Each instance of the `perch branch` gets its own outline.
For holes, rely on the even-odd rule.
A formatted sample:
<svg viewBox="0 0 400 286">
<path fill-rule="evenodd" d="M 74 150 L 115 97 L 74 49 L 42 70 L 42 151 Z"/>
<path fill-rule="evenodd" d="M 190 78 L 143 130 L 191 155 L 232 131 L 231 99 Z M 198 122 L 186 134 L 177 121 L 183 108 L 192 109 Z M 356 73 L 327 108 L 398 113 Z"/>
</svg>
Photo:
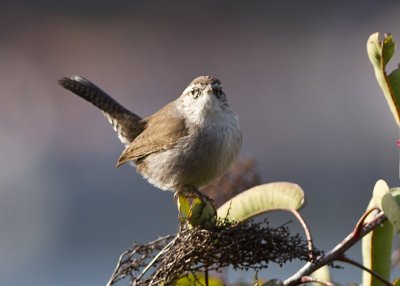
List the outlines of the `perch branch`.
<svg viewBox="0 0 400 286">
<path fill-rule="evenodd" d="M 355 229 L 340 243 L 332 249 L 329 253 L 324 256 L 320 257 L 315 261 L 306 263 L 299 271 L 284 281 L 283 282 L 283 286 L 290 286 L 297 285 L 301 284 L 302 278 L 310 275 L 318 269 L 323 266 L 331 264 L 334 260 L 340 260 L 343 256 L 346 251 L 355 244 L 364 236 L 386 220 L 384 213 L 379 213 L 370 221 L 366 224 L 360 224 L 360 226 L 357 224 Z"/>
</svg>

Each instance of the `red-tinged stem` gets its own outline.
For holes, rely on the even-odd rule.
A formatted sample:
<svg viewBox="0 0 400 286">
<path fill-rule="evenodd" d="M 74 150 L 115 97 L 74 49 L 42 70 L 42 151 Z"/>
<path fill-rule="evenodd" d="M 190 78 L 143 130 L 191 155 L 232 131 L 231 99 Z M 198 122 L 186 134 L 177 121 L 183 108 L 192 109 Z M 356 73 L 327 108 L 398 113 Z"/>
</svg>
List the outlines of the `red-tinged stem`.
<svg viewBox="0 0 400 286">
<path fill-rule="evenodd" d="M 361 224 L 358 231 L 355 232 L 353 231 L 341 242 L 336 246 L 328 253 L 324 256 L 318 258 L 314 261 L 306 263 L 299 271 L 284 281 L 283 282 L 283 286 L 290 286 L 302 284 L 302 278 L 310 275 L 318 269 L 335 261 L 339 260 L 343 257 L 345 252 L 355 244 L 363 237 L 386 220 L 384 213 L 379 213 L 373 218 L 365 224 Z"/>
<path fill-rule="evenodd" d="M 373 207 L 365 212 L 359 220 L 356 225 L 356 226 L 353 231 L 354 235 L 354 236 L 358 236 L 360 233 L 364 225 L 364 223 L 366 219 L 373 211 L 378 210 L 380 210 L 376 207 Z"/>
<path fill-rule="evenodd" d="M 359 268 L 369 273 L 373 276 L 379 280 L 384 284 L 390 286 L 394 286 L 382 276 L 378 273 L 366 267 L 360 263 L 344 256 L 336 260 L 341 261 L 350 264 Z"/>
<path fill-rule="evenodd" d="M 305 233 L 307 240 L 308 249 L 309 253 L 309 257 L 311 261 L 315 260 L 314 253 L 314 248 L 313 243 L 312 236 L 307 224 L 306 223 L 300 214 L 297 210 L 291 210 L 290 212 L 295 216 L 302 226 L 305 232 Z"/>
</svg>

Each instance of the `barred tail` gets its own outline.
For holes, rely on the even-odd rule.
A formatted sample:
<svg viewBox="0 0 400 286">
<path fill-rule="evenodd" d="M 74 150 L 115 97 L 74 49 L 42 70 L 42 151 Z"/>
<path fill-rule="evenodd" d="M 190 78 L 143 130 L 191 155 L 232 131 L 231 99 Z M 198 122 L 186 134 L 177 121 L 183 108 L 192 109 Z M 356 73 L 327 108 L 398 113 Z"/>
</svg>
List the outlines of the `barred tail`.
<svg viewBox="0 0 400 286">
<path fill-rule="evenodd" d="M 62 78 L 58 82 L 61 86 L 91 103 L 102 111 L 112 125 L 122 143 L 126 145 L 130 144 L 143 130 L 143 127 L 140 122 L 141 118 L 135 114 L 126 109 L 120 104 L 98 87 L 88 80 L 79 76 L 73 76 L 69 78 L 67 77 Z"/>
</svg>

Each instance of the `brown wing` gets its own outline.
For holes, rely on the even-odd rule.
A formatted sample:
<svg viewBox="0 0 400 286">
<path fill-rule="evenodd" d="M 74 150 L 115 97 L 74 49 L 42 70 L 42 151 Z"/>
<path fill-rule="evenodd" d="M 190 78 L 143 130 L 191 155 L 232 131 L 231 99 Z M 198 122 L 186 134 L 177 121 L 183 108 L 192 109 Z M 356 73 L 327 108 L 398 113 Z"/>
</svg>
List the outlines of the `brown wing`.
<svg viewBox="0 0 400 286">
<path fill-rule="evenodd" d="M 136 160 L 144 157 L 150 154 L 171 148 L 176 144 L 178 140 L 187 134 L 187 129 L 184 121 L 182 118 L 178 117 L 174 108 L 174 102 L 172 102 L 150 117 L 143 120 L 145 124 L 145 128 L 143 132 L 139 134 L 127 148 L 122 153 L 117 163 L 117 167 L 131 160 Z"/>
</svg>

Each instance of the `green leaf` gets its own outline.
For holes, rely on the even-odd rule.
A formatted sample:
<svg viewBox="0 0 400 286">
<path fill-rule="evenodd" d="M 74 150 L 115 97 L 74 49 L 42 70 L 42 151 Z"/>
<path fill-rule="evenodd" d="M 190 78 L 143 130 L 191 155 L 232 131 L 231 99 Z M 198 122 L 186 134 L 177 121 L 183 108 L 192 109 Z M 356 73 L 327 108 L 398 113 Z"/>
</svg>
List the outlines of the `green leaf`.
<svg viewBox="0 0 400 286">
<path fill-rule="evenodd" d="M 181 278 L 173 285 L 176 286 L 198 286 L 205 285 L 205 279 L 204 274 L 200 273 L 195 273 L 196 277 L 195 278 L 193 274 L 190 274 L 187 276 Z M 222 286 L 225 284 L 219 278 L 212 276 L 208 278 L 208 285 L 211 286 Z"/>
<path fill-rule="evenodd" d="M 190 203 L 188 199 L 182 194 L 178 193 L 177 204 L 178 209 L 180 218 L 182 221 L 186 221 L 189 218 L 190 214 Z"/>
<path fill-rule="evenodd" d="M 389 190 L 392 195 L 395 199 L 398 204 L 400 204 L 400 187 L 395 187 L 397 188 L 392 188 Z"/>
<path fill-rule="evenodd" d="M 362 247 L 363 265 L 379 274 L 388 280 L 390 279 L 391 267 L 391 255 L 393 239 L 393 226 L 388 220 L 376 228 L 362 239 Z M 389 193 L 389 189 L 385 181 L 379 180 L 375 185 L 372 198 L 367 209 L 370 209 L 376 207 L 380 208 L 381 204 L 381 199 Z M 380 286 L 384 284 L 365 271 L 363 273 L 363 281 L 362 285 Z M 365 220 L 367 223 L 377 213 L 373 212 Z"/>
<path fill-rule="evenodd" d="M 392 57 L 395 51 L 395 44 L 393 40 L 393 37 L 389 34 L 385 34 L 382 46 L 382 52 L 383 62 L 383 66 L 385 67 Z M 379 39 L 379 34 L 378 37 Z"/>
<path fill-rule="evenodd" d="M 212 201 L 204 197 L 203 200 L 198 197 L 192 199 L 188 199 L 184 194 L 178 193 L 177 204 L 179 212 L 179 217 L 182 223 L 187 221 L 192 227 L 201 226 L 208 229 L 215 225 L 216 221 L 216 210 Z"/>
<path fill-rule="evenodd" d="M 398 194 L 400 191 L 399 189 L 391 189 L 389 192 L 389 188 L 384 180 L 379 180 L 376 184 L 373 193 L 373 199 L 376 206 L 382 210 L 387 218 L 394 228 L 397 233 L 400 233 L 400 203 L 396 199 L 396 197 L 400 197 Z"/>
<path fill-rule="evenodd" d="M 388 192 L 382 199 L 382 209 L 389 221 L 392 225 L 397 233 L 398 234 L 400 234 L 400 204 L 393 195 L 392 192 Z"/>
<path fill-rule="evenodd" d="M 199 226 L 199 225 L 207 229 L 211 228 L 211 227 L 215 226 L 216 220 L 216 210 L 214 206 L 212 201 L 207 199 L 206 198 L 204 202 L 199 198 L 195 198 L 192 203 L 189 218 L 189 223 L 193 226 Z"/>
<path fill-rule="evenodd" d="M 374 69 L 375 75 L 379 85 L 383 92 L 388 104 L 398 126 L 400 126 L 400 78 L 400 73 L 399 68 L 395 69 L 388 77 L 385 70 L 387 64 L 394 54 L 395 48 L 395 44 L 391 35 L 385 33 L 383 41 L 379 41 L 379 33 L 374 33 L 369 38 L 367 42 L 367 52 Z"/>
<path fill-rule="evenodd" d="M 249 189 L 241 193 L 225 203 L 217 210 L 218 217 L 227 219 L 233 221 L 243 221 L 250 218 L 269 211 L 279 209 L 283 209 L 287 210 L 298 209 L 302 207 L 304 203 L 304 193 L 300 186 L 296 184 L 287 182 L 276 182 L 274 183 L 264 184 Z"/>
<path fill-rule="evenodd" d="M 392 284 L 395 286 L 400 286 L 400 278 L 398 278 L 394 280 Z"/>
<path fill-rule="evenodd" d="M 376 183 L 373 190 L 373 198 L 372 196 L 373 202 L 373 206 L 375 206 L 381 209 L 382 209 L 381 201 L 384 196 L 389 193 L 389 188 L 386 182 L 385 181 L 380 179 Z"/>
<path fill-rule="evenodd" d="M 325 265 L 317 270 L 311 274 L 311 277 L 315 278 L 321 281 L 327 282 L 331 282 L 331 275 L 329 267 Z M 311 284 L 317 286 L 322 285 L 318 283 L 313 283 Z"/>
<path fill-rule="evenodd" d="M 362 239 L 362 247 L 363 265 L 379 274 L 388 280 L 390 279 L 391 267 L 391 254 L 393 238 L 393 228 L 391 224 L 387 221 L 382 224 L 383 225 L 378 226 L 375 230 L 371 232 Z M 363 274 L 363 281 L 362 285 L 369 286 L 367 285 L 376 286 L 383 286 L 386 285 L 368 273 L 364 271 Z"/>
</svg>

